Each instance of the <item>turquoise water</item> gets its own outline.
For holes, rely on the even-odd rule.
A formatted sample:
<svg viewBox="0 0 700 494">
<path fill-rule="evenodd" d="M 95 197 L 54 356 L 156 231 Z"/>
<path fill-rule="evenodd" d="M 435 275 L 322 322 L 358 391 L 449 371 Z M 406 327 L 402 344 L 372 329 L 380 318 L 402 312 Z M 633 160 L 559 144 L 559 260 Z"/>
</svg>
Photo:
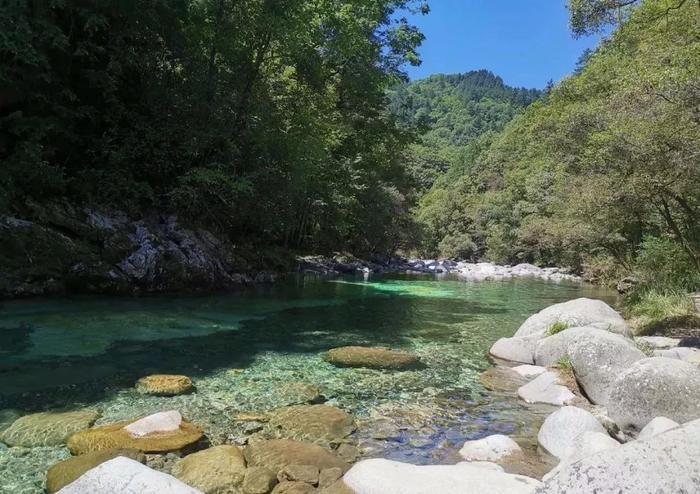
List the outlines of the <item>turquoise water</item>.
<svg viewBox="0 0 700 494">
<path fill-rule="evenodd" d="M 360 425 L 358 440 L 366 456 L 380 455 L 420 463 L 448 462 L 461 441 L 495 431 L 522 434 L 527 426 L 517 417 L 522 405 L 486 391 L 478 383 L 478 374 L 489 366 L 486 351 L 497 338 L 511 335 L 526 317 L 547 305 L 581 296 L 609 299 L 611 294 L 587 285 L 549 283 L 537 280 L 466 283 L 462 281 L 399 276 L 386 278 L 326 280 L 300 277 L 273 286 L 259 287 L 238 293 L 200 296 L 159 296 L 139 298 L 98 297 L 7 302 L 0 306 L 0 409 L 14 408 L 21 413 L 89 407 L 101 410 L 101 424 L 177 407 L 187 418 L 203 426 L 213 444 L 240 440 L 241 431 L 232 426 L 232 416 L 243 413 L 259 413 L 294 402 L 280 390 L 291 381 L 318 385 L 328 402 L 355 415 Z M 418 353 L 428 366 L 420 370 L 401 372 L 335 368 L 322 360 L 321 353 L 330 348 L 349 344 L 384 346 Z M 13 484 L 15 492 L 36 487 L 51 459 L 67 454 L 63 448 L 15 453 L 11 450 L 0 451 L 0 467 L 24 474 Z M 141 376 L 154 373 L 177 373 L 191 376 L 198 390 L 195 394 L 170 398 L 146 397 L 133 392 L 132 385 Z M 374 440 L 377 424 L 389 420 L 398 431 L 391 440 Z"/>
</svg>

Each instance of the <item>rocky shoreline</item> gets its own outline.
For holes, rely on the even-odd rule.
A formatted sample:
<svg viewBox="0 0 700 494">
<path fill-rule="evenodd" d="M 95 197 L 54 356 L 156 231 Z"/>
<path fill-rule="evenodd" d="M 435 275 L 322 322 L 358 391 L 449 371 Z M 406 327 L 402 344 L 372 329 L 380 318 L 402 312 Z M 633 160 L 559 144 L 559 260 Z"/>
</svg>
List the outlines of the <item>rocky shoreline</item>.
<svg viewBox="0 0 700 494">
<path fill-rule="evenodd" d="M 445 465 L 417 465 L 379 458 L 364 459 L 355 437 L 364 425 L 339 407 L 327 403 L 315 387 L 301 384 L 293 392 L 301 403 L 254 415 L 230 417 L 244 433 L 244 440 L 214 441 L 203 427 L 184 418 L 176 408 L 118 422 L 101 423 L 99 411 L 45 412 L 13 418 L 0 427 L 0 440 L 14 448 L 37 448 L 65 444 L 72 455 L 53 465 L 47 473 L 46 488 L 50 493 L 79 494 L 90 492 L 122 493 L 128 484 L 143 493 L 338 494 L 489 494 L 495 492 L 518 494 L 698 492 L 700 481 L 700 351 L 672 338 L 646 337 L 635 339 L 622 317 L 602 301 L 582 298 L 548 307 L 527 319 L 511 338 L 500 339 L 489 351 L 498 364 L 481 375 L 483 386 L 519 398 L 524 412 L 530 407 L 550 407 L 534 438 L 512 437 L 498 433 L 464 443 L 459 451 L 461 462 Z M 425 365 L 415 354 L 358 346 L 335 348 L 322 355 L 331 366 L 399 372 Z M 167 398 L 197 392 L 196 386 L 187 376 L 153 375 L 140 379 L 133 388 L 140 394 Z"/>
</svg>

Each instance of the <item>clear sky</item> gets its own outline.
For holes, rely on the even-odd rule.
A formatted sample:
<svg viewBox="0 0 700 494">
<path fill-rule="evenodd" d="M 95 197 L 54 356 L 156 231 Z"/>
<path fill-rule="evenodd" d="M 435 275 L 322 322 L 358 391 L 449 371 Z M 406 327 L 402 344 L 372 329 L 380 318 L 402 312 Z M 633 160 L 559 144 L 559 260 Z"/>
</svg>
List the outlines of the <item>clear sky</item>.
<svg viewBox="0 0 700 494">
<path fill-rule="evenodd" d="M 410 19 L 427 36 L 420 51 L 423 62 L 420 67 L 407 67 L 410 79 L 420 79 L 436 73 L 457 73 L 480 69 L 488 69 L 503 78 L 506 84 L 516 86 L 544 88 L 548 80 L 558 81 L 572 72 L 579 57 L 585 48 L 592 48 L 599 42 L 597 37 L 574 39 L 569 30 L 566 0 L 429 0 L 431 13 L 425 16 L 417 15 Z"/>
</svg>

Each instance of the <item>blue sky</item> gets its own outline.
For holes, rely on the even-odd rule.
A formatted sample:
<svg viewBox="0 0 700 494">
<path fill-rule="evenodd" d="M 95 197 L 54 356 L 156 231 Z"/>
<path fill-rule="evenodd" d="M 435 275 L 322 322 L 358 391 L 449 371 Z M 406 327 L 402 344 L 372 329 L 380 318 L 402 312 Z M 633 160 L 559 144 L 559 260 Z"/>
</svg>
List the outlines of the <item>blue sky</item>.
<svg viewBox="0 0 700 494">
<path fill-rule="evenodd" d="M 411 79 L 420 79 L 436 73 L 456 73 L 485 68 L 502 77 L 507 84 L 517 86 L 543 88 L 550 79 L 558 81 L 572 72 L 579 56 L 585 48 L 593 48 L 598 42 L 598 36 L 575 40 L 569 32 L 566 0 L 429 0 L 431 13 L 425 16 L 417 15 L 410 18 L 411 22 L 419 27 L 426 37 L 420 52 L 423 62 L 421 66 L 406 68 Z"/>
</svg>

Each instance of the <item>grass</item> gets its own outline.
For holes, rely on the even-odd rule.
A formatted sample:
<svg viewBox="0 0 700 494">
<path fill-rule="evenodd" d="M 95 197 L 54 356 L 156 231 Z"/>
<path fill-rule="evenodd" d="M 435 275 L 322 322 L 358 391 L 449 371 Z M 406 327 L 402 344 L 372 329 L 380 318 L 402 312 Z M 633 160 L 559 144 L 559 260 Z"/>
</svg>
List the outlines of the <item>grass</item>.
<svg viewBox="0 0 700 494">
<path fill-rule="evenodd" d="M 565 322 L 559 321 L 558 321 L 549 326 L 546 332 L 546 336 L 551 336 L 559 333 L 571 327 L 571 325 Z"/>
<path fill-rule="evenodd" d="M 695 309 L 689 294 L 681 291 L 671 291 L 649 290 L 634 297 L 626 303 L 625 313 L 636 335 L 663 334 L 667 329 L 689 327 L 698 327 L 700 323 L 700 317 L 695 313 Z"/>
<path fill-rule="evenodd" d="M 568 371 L 573 371 L 573 365 L 571 361 L 568 357 L 564 356 L 557 361 L 557 367 L 560 369 Z"/>
</svg>

